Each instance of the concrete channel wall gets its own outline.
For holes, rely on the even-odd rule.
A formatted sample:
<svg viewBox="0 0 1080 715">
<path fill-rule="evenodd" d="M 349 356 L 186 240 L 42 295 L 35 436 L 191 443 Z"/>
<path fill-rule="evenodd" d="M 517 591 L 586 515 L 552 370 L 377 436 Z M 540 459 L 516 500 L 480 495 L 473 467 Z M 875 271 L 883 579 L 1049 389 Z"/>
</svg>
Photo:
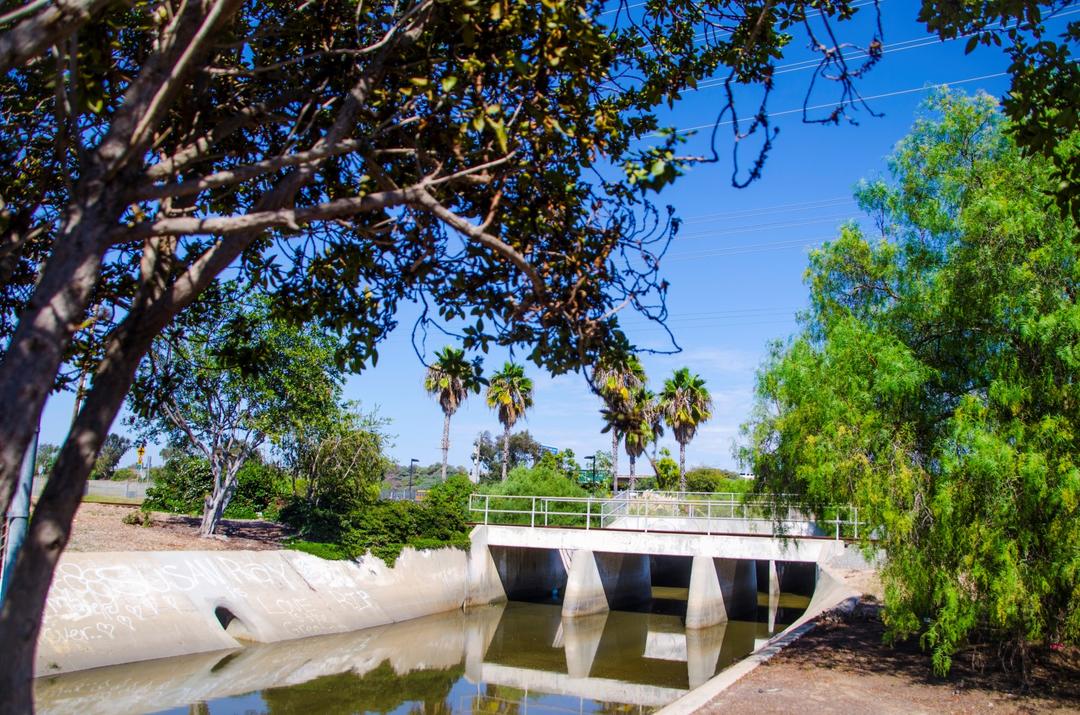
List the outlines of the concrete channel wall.
<svg viewBox="0 0 1080 715">
<path fill-rule="evenodd" d="M 776 610 L 782 582 L 807 581 L 807 592 L 813 592 L 818 566 L 845 551 L 842 543 L 824 539 L 777 540 L 749 537 L 480 526 L 473 530 L 470 552 L 447 548 L 429 551 L 404 550 L 393 569 L 370 555 L 356 561 L 328 561 L 295 551 L 69 553 L 62 557 L 51 586 L 38 645 L 35 675 L 42 676 L 109 665 L 238 648 L 245 642 L 272 643 L 305 637 L 343 633 L 512 598 L 561 597 L 563 618 L 586 618 L 651 598 L 652 562 L 660 569 L 689 575 L 686 626 L 705 629 L 755 609 L 758 585 L 770 593 L 770 621 Z"/>
<path fill-rule="evenodd" d="M 348 632 L 460 608 L 466 599 L 467 554 L 457 548 L 420 551 L 405 549 L 393 569 L 370 555 L 356 561 L 328 561 L 295 551 L 69 553 L 62 557 L 51 588 L 38 645 L 35 673 L 40 676 L 122 663 L 235 648 L 243 641 L 270 643 L 310 636 Z"/>
</svg>

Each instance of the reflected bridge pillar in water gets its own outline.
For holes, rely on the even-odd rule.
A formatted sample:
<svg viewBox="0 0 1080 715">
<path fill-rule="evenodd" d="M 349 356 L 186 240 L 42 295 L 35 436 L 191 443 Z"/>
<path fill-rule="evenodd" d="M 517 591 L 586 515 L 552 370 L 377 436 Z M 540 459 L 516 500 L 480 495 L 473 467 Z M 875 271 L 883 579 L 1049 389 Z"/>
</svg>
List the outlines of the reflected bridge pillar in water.
<svg viewBox="0 0 1080 715">
<path fill-rule="evenodd" d="M 751 619 L 756 611 L 757 601 L 757 576 L 755 562 L 751 560 L 716 558 L 705 556 L 694 556 L 687 603 L 686 624 L 687 629 L 700 629 L 726 622 L 733 619 Z"/>
<path fill-rule="evenodd" d="M 571 618 L 563 618 L 560 630 L 561 644 L 564 649 L 568 675 L 572 678 L 588 678 L 591 671 L 608 618 L 608 611 L 601 613 Z"/>
<path fill-rule="evenodd" d="M 649 556 L 645 554 L 608 553 L 578 550 L 571 554 L 562 614 L 564 618 L 573 618 L 605 612 L 614 609 L 630 608 L 651 601 L 651 576 Z"/>
</svg>

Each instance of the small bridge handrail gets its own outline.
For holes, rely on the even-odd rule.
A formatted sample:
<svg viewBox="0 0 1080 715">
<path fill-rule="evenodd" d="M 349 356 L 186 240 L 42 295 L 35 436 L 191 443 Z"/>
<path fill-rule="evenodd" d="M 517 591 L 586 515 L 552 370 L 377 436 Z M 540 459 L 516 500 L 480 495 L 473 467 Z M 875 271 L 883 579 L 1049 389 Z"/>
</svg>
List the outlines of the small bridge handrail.
<svg viewBox="0 0 1080 715">
<path fill-rule="evenodd" d="M 596 528 L 614 528 L 647 532 L 659 529 L 709 534 L 713 532 L 760 534 L 757 525 L 770 524 L 785 532 L 799 525 L 812 529 L 821 529 L 822 525 L 831 526 L 836 539 L 859 536 L 858 508 L 850 505 L 828 507 L 816 513 L 809 506 L 780 500 L 707 499 L 655 498 L 656 493 L 634 494 L 624 492 L 614 498 L 474 494 L 469 497 L 469 512 L 483 515 L 483 520 L 475 523 L 539 526 L 559 526 L 589 529 Z"/>
</svg>

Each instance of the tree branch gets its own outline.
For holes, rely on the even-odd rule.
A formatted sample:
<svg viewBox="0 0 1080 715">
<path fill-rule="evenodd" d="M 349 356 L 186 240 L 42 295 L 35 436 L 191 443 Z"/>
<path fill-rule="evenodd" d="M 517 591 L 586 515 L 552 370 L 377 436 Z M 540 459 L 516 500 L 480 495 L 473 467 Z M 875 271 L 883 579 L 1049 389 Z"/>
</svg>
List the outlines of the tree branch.
<svg viewBox="0 0 1080 715">
<path fill-rule="evenodd" d="M 495 236 L 489 234 L 451 211 L 434 198 L 423 186 L 404 190 L 416 194 L 410 203 L 422 208 L 456 230 L 507 259 L 523 273 L 530 280 L 534 292 L 539 297 L 546 295 L 546 284 L 526 258 L 513 247 Z"/>
<path fill-rule="evenodd" d="M 5 74 L 10 70 L 23 65 L 38 56 L 48 48 L 64 40 L 115 0 L 56 0 L 49 7 L 37 14 L 24 20 L 0 36 L 0 74 Z M 17 11 L 6 16 L 4 20 L 13 19 L 12 15 L 18 16 Z"/>
</svg>

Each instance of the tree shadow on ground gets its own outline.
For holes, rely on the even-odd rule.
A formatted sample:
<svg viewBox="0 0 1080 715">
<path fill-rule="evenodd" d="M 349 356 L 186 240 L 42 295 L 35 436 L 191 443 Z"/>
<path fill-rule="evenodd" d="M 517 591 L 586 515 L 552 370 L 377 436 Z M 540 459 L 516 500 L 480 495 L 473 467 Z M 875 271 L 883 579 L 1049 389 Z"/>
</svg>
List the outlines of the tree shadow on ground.
<svg viewBox="0 0 1080 715">
<path fill-rule="evenodd" d="M 215 535 L 219 537 L 225 537 L 229 539 L 242 539 L 255 542 L 267 548 L 281 548 L 283 540 L 296 533 L 291 529 L 281 524 L 262 520 L 241 520 L 225 519 L 219 522 Z M 168 515 L 161 525 L 163 529 L 189 532 L 193 530 L 197 532 L 201 521 L 199 517 L 176 515 Z"/>
<path fill-rule="evenodd" d="M 1025 684 L 1020 671 L 1001 656 L 996 644 L 978 643 L 967 646 L 955 655 L 951 672 L 945 679 L 932 675 L 930 655 L 920 649 L 917 638 L 891 645 L 885 645 L 880 604 L 864 599 L 847 615 L 831 612 L 822 616 L 819 625 L 778 655 L 779 662 L 856 674 L 877 674 L 903 677 L 916 684 L 952 687 L 955 691 L 973 690 L 1050 698 L 1065 707 L 1080 707 L 1080 648 L 1066 646 L 1057 651 L 1047 647 L 1034 648 L 1029 655 L 1030 670 Z"/>
</svg>

